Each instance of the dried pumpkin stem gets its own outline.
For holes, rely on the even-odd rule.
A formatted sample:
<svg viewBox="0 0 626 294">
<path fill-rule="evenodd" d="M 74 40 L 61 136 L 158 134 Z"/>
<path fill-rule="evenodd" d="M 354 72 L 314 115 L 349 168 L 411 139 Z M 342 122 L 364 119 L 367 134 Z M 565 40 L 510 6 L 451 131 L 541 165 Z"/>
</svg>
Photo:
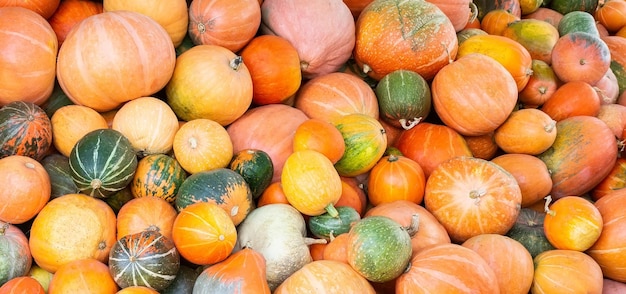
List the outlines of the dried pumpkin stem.
<svg viewBox="0 0 626 294">
<path fill-rule="evenodd" d="M 548 195 L 545 197 L 544 198 L 546 201 L 544 205 L 544 211 L 548 214 L 552 216 L 553 216 L 557 213 L 549 208 L 550 203 L 551 205 L 552 199 L 551 195 Z"/>
<path fill-rule="evenodd" d="M 243 58 L 241 56 L 237 56 L 231 60 L 229 65 L 233 70 L 237 71 L 243 62 Z"/>
<path fill-rule="evenodd" d="M 478 204 L 480 201 L 481 197 L 485 195 L 486 194 L 486 190 L 484 188 L 480 188 L 480 189 L 470 191 L 469 196 L 471 199 L 475 199 L 475 204 Z"/>
<path fill-rule="evenodd" d="M 556 126 L 556 122 L 557 121 L 553 120 L 551 122 L 544 126 L 544 130 L 549 133 L 550 132 L 552 132 Z"/>
<path fill-rule="evenodd" d="M 412 128 L 418 124 L 423 118 L 424 117 L 416 117 L 411 120 L 403 119 L 405 118 L 399 119 L 399 123 L 400 123 L 403 129 L 408 130 Z"/>
<path fill-rule="evenodd" d="M 419 225 L 420 215 L 418 214 L 413 214 L 411 218 L 411 222 L 409 226 L 407 227 L 405 227 L 405 229 L 409 235 L 409 236 L 413 237 L 419 230 Z"/>
<path fill-rule="evenodd" d="M 304 238 L 304 242 L 308 247 L 308 245 L 319 244 L 327 244 L 328 242 L 327 240 L 322 238 L 320 239 L 313 238 L 307 237 Z"/>
</svg>

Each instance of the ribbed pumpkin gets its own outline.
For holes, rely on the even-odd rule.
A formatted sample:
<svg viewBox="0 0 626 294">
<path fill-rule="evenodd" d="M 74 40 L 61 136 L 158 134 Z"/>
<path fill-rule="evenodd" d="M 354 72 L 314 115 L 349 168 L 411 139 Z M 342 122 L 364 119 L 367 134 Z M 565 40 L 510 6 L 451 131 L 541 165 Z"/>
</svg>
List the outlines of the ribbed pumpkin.
<svg viewBox="0 0 626 294">
<path fill-rule="evenodd" d="M 155 231 L 145 231 L 124 236 L 117 241 L 112 247 L 108 259 L 108 265 L 112 276 L 117 284 L 122 288 L 133 286 L 146 286 L 156 290 L 161 290 L 169 286 L 175 278 L 180 266 L 180 257 L 174 243 L 170 238 L 166 237 Z"/>
<path fill-rule="evenodd" d="M 8 104 L 0 108 L 0 158 L 12 155 L 20 155 L 30 157 L 40 161 L 48 152 L 52 144 L 52 127 L 50 119 L 42 108 L 31 102 L 17 101 Z"/>
<path fill-rule="evenodd" d="M 556 249 L 543 252 L 534 258 L 535 268 L 533 282 L 531 290 L 532 293 L 561 293 L 562 289 L 567 289 L 573 293 L 594 293 L 598 294 L 602 293 L 603 279 L 603 272 L 599 265 L 588 255 L 582 252 L 571 250 Z"/>
<path fill-rule="evenodd" d="M 56 150 L 64 156 L 69 157 L 72 149 L 77 142 L 85 135 L 90 132 L 100 129 L 108 129 L 108 124 L 104 117 L 99 113 L 93 109 L 82 105 L 66 105 L 56 110 L 52 116 L 51 120 L 53 135 L 53 143 Z"/>
<path fill-rule="evenodd" d="M 375 206 L 397 200 L 405 200 L 420 204 L 423 199 L 426 181 L 423 169 L 416 161 L 404 156 L 389 155 L 382 157 L 369 172 L 367 187 L 369 201 Z"/>
<path fill-rule="evenodd" d="M 81 192 L 94 197 L 104 198 L 124 188 L 132 181 L 137 165 L 137 157 L 131 144 L 127 138 L 119 132 L 112 129 L 99 129 L 91 132 L 82 137 L 73 148 L 69 157 L 71 173 L 73 179 Z"/>
<path fill-rule="evenodd" d="M 36 13 L 40 15 L 45 19 L 48 19 L 55 11 L 59 5 L 60 1 L 58 0 L 34 1 L 5 0 L 0 1 L 0 6 L 2 7 L 6 6 L 11 7 L 15 6 L 16 7 L 20 7 L 25 8 Z"/>
<path fill-rule="evenodd" d="M 127 235 L 136 234 L 145 231 L 152 231 L 157 232 L 167 238 L 172 238 L 172 225 L 178 213 L 173 205 L 160 198 L 154 197 L 142 197 L 132 199 L 122 205 L 117 214 L 116 231 L 118 240 Z"/>
<path fill-rule="evenodd" d="M 212 292 L 229 293 L 240 291 L 244 293 L 270 294 L 271 292 L 266 279 L 266 265 L 263 255 L 251 248 L 245 248 L 231 254 L 228 258 L 220 262 L 207 267 L 199 275 L 194 284 L 194 291 L 201 293 L 208 293 Z"/>
<path fill-rule="evenodd" d="M 75 104 L 88 106 L 100 112 L 116 109 L 123 103 L 140 97 L 152 95 L 164 87 L 172 76 L 176 60 L 175 52 L 170 38 L 164 28 L 148 16 L 132 11 L 110 11 L 91 16 L 78 23 L 66 38 L 62 47 L 59 51 L 57 65 L 57 80 L 64 91 Z"/>
<path fill-rule="evenodd" d="M 387 146 L 387 138 L 384 129 L 378 120 L 370 116 L 362 114 L 348 114 L 337 119 L 332 122 L 340 131 L 344 139 L 346 149 L 342 158 L 338 161 L 334 165 L 340 176 L 344 176 L 351 177 L 366 173 L 374 166 L 383 155 Z"/>
<path fill-rule="evenodd" d="M 173 146 L 174 157 L 182 167 L 186 171 L 191 174 L 207 170 L 226 167 L 232 159 L 233 153 L 233 145 L 229 135 L 225 128 L 217 122 L 209 119 L 195 119 L 185 123 L 179 128 L 174 137 Z"/>
<path fill-rule="evenodd" d="M 46 204 L 50 198 L 51 188 L 50 178 L 43 166 L 37 161 L 29 157 L 18 155 L 13 155 L 0 159 L 0 186 L 7 188 L 0 190 L 0 221 L 16 224 L 21 224 L 28 221 L 37 215 Z"/>
<path fill-rule="evenodd" d="M 32 277 L 28 276 L 21 276 L 12 279 L 0 286 L 0 294 L 24 293 L 37 294 L 46 294 L 46 288 L 45 290 L 39 281 Z"/>
<path fill-rule="evenodd" d="M 32 263 L 32 258 L 28 244 L 28 240 L 24 232 L 17 227 L 4 221 L 0 221 L 0 258 L 0 285 L 4 284 L 8 281 L 17 277 L 24 276 L 29 273 Z"/>
<path fill-rule="evenodd" d="M 44 17 L 24 7 L 0 7 L 0 25 L 3 29 L 0 35 L 0 75 L 3 77 L 0 82 L 0 106 L 16 101 L 26 101 L 40 105 L 49 97 L 53 90 L 55 82 L 55 75 L 56 57 L 58 50 L 58 43 L 55 33 Z M 21 1 L 11 1 L 9 2 L 32 3 Z M 20 6 L 13 3 L 7 6 Z"/>
<path fill-rule="evenodd" d="M 130 190 L 134 197 L 138 198 L 151 196 L 161 198 L 170 203 L 174 202 L 177 193 L 180 186 L 186 178 L 187 174 L 175 158 L 165 154 L 153 154 L 140 159 L 137 166 L 136 171 L 130 184 Z"/>
</svg>

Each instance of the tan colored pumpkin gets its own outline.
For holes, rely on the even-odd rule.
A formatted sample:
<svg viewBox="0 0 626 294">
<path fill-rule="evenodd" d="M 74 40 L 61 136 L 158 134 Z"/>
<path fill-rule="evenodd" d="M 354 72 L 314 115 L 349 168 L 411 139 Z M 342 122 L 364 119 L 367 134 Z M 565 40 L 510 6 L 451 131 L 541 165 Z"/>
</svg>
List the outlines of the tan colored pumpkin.
<svg viewBox="0 0 626 294">
<path fill-rule="evenodd" d="M 233 145 L 226 129 L 217 122 L 207 119 L 196 119 L 186 123 L 179 128 L 175 135 L 173 143 L 173 150 L 176 159 L 185 170 L 191 174 L 205 170 L 227 167 L 233 155 Z"/>
<path fill-rule="evenodd" d="M 105 129 L 109 128 L 106 120 L 101 114 L 89 107 L 80 105 L 68 105 L 60 108 L 52 115 L 51 120 L 53 135 L 53 143 L 57 151 L 68 158 L 74 146 L 83 136 L 92 131 L 99 129 Z"/>
</svg>

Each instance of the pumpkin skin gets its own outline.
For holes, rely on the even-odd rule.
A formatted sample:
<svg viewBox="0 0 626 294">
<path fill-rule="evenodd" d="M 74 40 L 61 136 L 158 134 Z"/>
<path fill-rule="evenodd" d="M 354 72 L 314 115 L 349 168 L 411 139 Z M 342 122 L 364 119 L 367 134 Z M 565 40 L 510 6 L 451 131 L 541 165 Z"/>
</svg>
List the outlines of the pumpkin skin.
<svg viewBox="0 0 626 294">
<path fill-rule="evenodd" d="M 552 53 L 552 68 L 559 79 L 564 82 L 577 81 L 582 81 L 592 85 L 599 81 L 610 67 L 611 59 L 611 54 L 608 46 L 600 38 L 585 32 L 573 32 L 559 38 L 553 48 Z"/>
<path fill-rule="evenodd" d="M 154 94 L 165 86 L 172 76 L 176 62 L 175 52 L 169 35 L 156 21 L 145 15 L 131 11 L 110 11 L 91 16 L 78 23 L 66 37 L 63 48 L 59 50 L 57 65 L 57 80 L 62 89 L 75 104 L 88 106 L 99 112 L 111 111 L 127 101 Z M 88 58 L 91 56 L 100 56 L 104 58 Z"/>
<path fill-rule="evenodd" d="M 27 156 L 39 161 L 47 154 L 52 144 L 52 128 L 51 121 L 42 108 L 33 103 L 21 101 L 14 101 L 0 108 L 0 139 L 0 158 L 12 155 L 18 155 Z"/>
<path fill-rule="evenodd" d="M 69 158 L 57 153 L 53 153 L 45 157 L 41 162 L 40 162 L 48 174 L 51 185 L 51 190 L 50 199 L 52 199 L 67 194 L 79 193 L 79 191 L 71 176 L 71 171 L 69 165 Z"/>
<path fill-rule="evenodd" d="M 21 6 L 17 3 L 4 3 L 0 9 L 0 27 L 4 28 L 0 36 L 0 73 L 3 77 L 0 83 L 0 106 L 16 101 L 25 101 L 40 105 L 49 97 L 53 90 L 55 82 L 55 66 L 57 65 L 56 56 L 59 48 L 56 36 L 49 23 L 40 15 L 24 7 L 3 7 L 7 6 Z M 32 3 L 20 1 L 7 1 L 9 2 Z"/>
<path fill-rule="evenodd" d="M 522 197 L 520 188 L 515 179 L 511 174 L 496 164 L 485 160 L 469 157 L 456 157 L 440 164 L 433 172 L 426 183 L 424 202 L 425 206 L 442 224 L 448 232 L 453 242 L 462 242 L 476 235 L 488 233 L 504 234 L 513 226 L 521 208 Z"/>
<path fill-rule="evenodd" d="M 196 267 L 193 265 L 188 265 L 184 262 L 180 267 L 175 279 L 168 287 L 160 291 L 160 294 L 167 294 L 188 293 L 192 293 L 195 282 L 197 278 L 201 271 L 202 267 Z"/>
<path fill-rule="evenodd" d="M 233 293 L 239 291 L 242 293 L 249 293 L 270 294 L 271 292 L 266 279 L 266 267 L 263 255 L 251 248 L 245 248 L 231 254 L 228 258 L 220 262 L 207 267 L 203 270 L 197 278 L 194 284 L 194 291 L 200 293 L 208 293 L 217 291 L 223 293 Z"/>
<path fill-rule="evenodd" d="M 552 187 L 552 181 L 549 170 L 543 161 L 532 155 L 516 153 L 501 154 L 490 161 L 496 163 L 514 176 L 520 188 L 522 196 L 521 207 L 528 207 L 536 203 L 548 195 Z"/>
<path fill-rule="evenodd" d="M 372 294 L 376 292 L 370 283 L 362 276 L 347 264 L 338 261 L 330 260 L 318 260 L 307 264 L 295 272 L 276 288 L 274 293 L 279 294 L 296 293 L 303 291 L 307 293 L 335 293 L 339 291 L 346 293 L 355 293 Z"/>
<path fill-rule="evenodd" d="M 507 153 L 516 153 L 533 155 L 537 155 L 547 150 L 554 142 L 557 136 L 556 121 L 547 113 L 541 110 L 529 108 L 513 111 L 503 124 L 498 127 L 494 133 L 494 139 L 496 143 L 501 149 Z"/>
<path fill-rule="evenodd" d="M 470 149 L 472 155 L 475 157 L 487 160 L 490 160 L 496 156 L 500 150 L 494 139 L 494 131 L 486 134 L 478 136 L 463 136 L 469 149 Z"/>
<path fill-rule="evenodd" d="M 11 224 L 0 220 L 0 256 L 2 256 L 0 263 L 0 284 L 4 284 L 13 279 L 18 277 L 27 275 L 29 273 L 32 263 L 32 258 L 28 244 L 28 239 L 22 230 Z M 2 288 L 0 288 L 0 293 L 2 293 Z"/>
<path fill-rule="evenodd" d="M 545 251 L 556 249 L 547 239 L 544 230 L 544 221 L 546 214 L 546 212 L 528 208 L 522 208 L 518 217 L 514 225 L 505 235 L 519 242 L 526 248 L 533 258 Z"/>
<path fill-rule="evenodd" d="M 296 49 L 300 58 L 300 67 L 304 78 L 309 79 L 329 73 L 337 71 L 350 57 L 355 44 L 355 25 L 353 17 L 348 7 L 340 0 L 309 1 L 301 0 L 297 1 L 287 0 L 264 0 L 261 6 L 262 16 L 260 30 L 261 34 L 274 35 L 282 37 L 291 43 Z M 320 14 L 324 16 L 321 22 Z"/>
<path fill-rule="evenodd" d="M 623 17 L 626 16 L 626 3 L 623 1 L 607 1 L 598 6 L 594 13 L 594 19 L 595 19 L 606 28 L 609 32 L 614 33 L 618 31 L 622 28 L 626 26 L 626 19 Z"/>
<path fill-rule="evenodd" d="M 557 135 L 554 143 L 550 148 L 538 156 L 546 165 L 551 172 L 553 185 L 550 194 L 555 200 L 565 196 L 581 195 L 590 190 L 595 186 L 610 172 L 617 158 L 616 138 L 606 124 L 596 117 L 586 116 L 575 116 L 561 120 L 557 124 Z"/>
<path fill-rule="evenodd" d="M 109 256 L 108 262 L 109 270 L 116 283 L 122 288 L 133 286 L 145 286 L 157 290 L 162 290 L 171 284 L 175 277 L 180 267 L 180 257 L 172 240 L 162 235 L 156 231 L 143 231 L 138 233 L 123 236 L 112 246 Z"/>
<path fill-rule="evenodd" d="M 514 14 L 509 10 L 501 8 L 491 10 L 485 13 L 481 21 L 481 29 L 491 35 L 501 36 L 509 23 L 512 23 L 520 20 L 520 16 Z"/>
<path fill-rule="evenodd" d="M 162 154 L 154 154 L 145 157 L 139 160 L 132 180 L 129 186 L 133 197 L 138 198 L 151 196 L 161 198 L 169 203 L 173 203 L 179 188 L 186 178 L 187 174 L 176 159 L 168 155 Z"/>
<path fill-rule="evenodd" d="M 596 186 L 590 191 L 590 195 L 594 201 L 596 201 L 615 190 L 619 190 L 626 187 L 626 158 L 621 157 L 616 159 L 616 161 L 613 167 L 607 176 Z"/>
<path fill-rule="evenodd" d="M 152 231 L 157 232 L 170 240 L 172 236 L 172 226 L 177 214 L 176 209 L 169 203 L 161 198 L 153 197 L 142 197 L 132 199 L 122 205 L 117 214 L 116 230 L 117 234 L 117 241 L 125 236 L 139 233 L 145 231 Z"/>
<path fill-rule="evenodd" d="M 449 18 L 434 4 L 424 1 L 399 2 L 386 0 L 388 1 L 374 1 L 362 11 L 356 23 L 356 42 L 354 50 L 354 59 L 367 75 L 377 80 L 394 71 L 400 69 L 411 70 L 419 74 L 426 80 L 431 80 L 439 70 L 456 57 L 458 46 L 455 29 Z"/>
<path fill-rule="evenodd" d="M 368 183 L 368 198 L 373 206 L 397 200 L 407 200 L 419 204 L 423 201 L 424 189 L 426 182 L 425 176 L 422 168 L 417 162 L 407 157 L 401 156 L 390 155 L 381 158 L 369 172 Z"/>
<path fill-rule="evenodd" d="M 501 35 L 511 39 L 521 44 L 528 52 L 533 60 L 540 60 L 549 64 L 551 64 L 552 54 L 552 50 L 560 36 L 556 27 L 544 21 L 536 19 L 522 19 L 508 24 L 506 28 L 502 31 Z"/>
<path fill-rule="evenodd" d="M 434 109 L 442 121 L 448 126 L 454 129 L 462 135 L 471 136 L 482 135 L 493 131 L 503 123 L 511 113 L 516 105 L 518 89 L 514 79 L 504 66 L 491 57 L 478 53 L 465 55 L 440 70 L 433 80 L 431 88 Z M 482 36 L 475 36 L 465 41 L 462 46 L 470 40 Z M 498 79 L 488 78 L 494 76 L 502 77 Z M 485 89 L 494 89 L 493 92 L 483 90 Z M 449 85 L 456 85 L 450 88 Z"/>
<path fill-rule="evenodd" d="M 48 20 L 57 37 L 59 47 L 61 46 L 69 32 L 73 27 L 77 23 L 90 16 L 104 12 L 103 11 L 103 3 L 89 0 L 65 0 L 60 2 L 57 8 Z"/>
<path fill-rule="evenodd" d="M 59 0 L 43 1 L 30 1 L 8 0 L 4 0 L 0 2 L 0 7 L 18 7 L 25 8 L 38 14 L 44 19 L 48 19 L 55 11 L 58 7 L 60 2 Z"/>
<path fill-rule="evenodd" d="M 313 236 L 325 239 L 329 241 L 338 236 L 348 232 L 353 224 L 359 221 L 361 218 L 360 214 L 352 207 L 348 206 L 336 206 L 337 215 L 333 217 L 327 212 L 320 215 L 309 217 L 307 221 L 307 227 Z M 323 243 L 319 245 L 325 245 L 328 243 Z"/>
<path fill-rule="evenodd" d="M 237 232 L 234 224 L 230 216 L 220 207 L 217 204 L 208 202 L 199 202 L 189 205 L 181 210 L 174 221 L 172 238 L 180 255 L 186 260 L 197 265 L 203 265 L 214 264 L 227 258 L 231 253 L 235 245 L 237 238 Z"/>
<path fill-rule="evenodd" d="M 608 47 L 609 47 L 611 59 L 610 68 L 614 73 L 618 81 L 620 99 L 618 100 L 625 101 L 620 97 L 626 97 L 624 93 L 626 89 L 626 54 L 619 48 L 623 48 L 626 46 L 626 42 L 625 38 L 621 38 L 616 36 L 606 36 L 601 38 Z"/>
<path fill-rule="evenodd" d="M 53 135 L 53 144 L 56 150 L 64 156 L 69 157 L 74 146 L 80 139 L 88 133 L 100 129 L 105 129 L 109 128 L 107 122 L 103 116 L 93 109 L 82 105 L 66 105 L 55 111 L 51 118 L 51 122 Z"/>
<path fill-rule="evenodd" d="M 456 32 L 457 32 L 465 28 L 469 21 L 470 20 L 477 17 L 478 12 L 476 7 L 474 7 L 476 11 L 472 11 L 471 6 L 472 1 L 465 0 L 461 1 L 439 0 L 429 0 L 429 2 L 436 5 L 450 20 Z"/>
<path fill-rule="evenodd" d="M 596 89 L 586 82 L 578 81 L 572 81 L 565 83 L 556 89 L 552 96 L 542 105 L 541 110 L 555 120 L 558 121 L 568 117 L 584 115 L 591 116 L 597 116 L 600 110 L 601 103 L 600 98 Z"/>
<path fill-rule="evenodd" d="M 531 290 L 532 293 L 561 293 L 565 289 L 574 293 L 602 293 L 603 277 L 603 273 L 599 265 L 588 255 L 579 251 L 569 250 L 556 249 L 542 252 L 534 258 L 535 268 L 533 283 Z"/>
<path fill-rule="evenodd" d="M 536 108 L 544 104 L 553 94 L 561 84 L 551 66 L 546 62 L 538 60 L 533 60 L 531 68 L 532 69 L 532 73 L 527 84 L 518 95 L 518 99 L 523 108 Z"/>
<path fill-rule="evenodd" d="M 308 149 L 320 152 L 328 158 L 333 164 L 340 160 L 344 154 L 346 146 L 342 134 L 333 124 L 321 119 L 313 118 L 304 122 L 298 126 L 295 132 L 293 140 L 293 147 L 294 151 L 306 150 Z"/>
<path fill-rule="evenodd" d="M 235 154 L 228 167 L 241 175 L 249 186 L 253 199 L 258 199 L 263 192 L 271 183 L 273 176 L 274 167 L 269 154 L 261 150 L 251 149 L 244 149 Z"/>
<path fill-rule="evenodd" d="M 46 291 L 40 283 L 35 279 L 31 277 L 27 276 L 23 276 L 21 277 L 17 277 L 12 279 L 0 286 L 0 294 L 24 293 L 41 294 L 47 293 Z"/>
<path fill-rule="evenodd" d="M 185 123 L 179 128 L 174 137 L 173 146 L 174 157 L 185 171 L 191 174 L 214 169 L 227 167 L 233 156 L 233 144 L 229 135 L 225 128 L 217 122 L 209 119 L 195 119 Z"/>
<path fill-rule="evenodd" d="M 102 200 L 82 194 L 68 194 L 49 201 L 34 219 L 30 233 L 29 244 L 34 261 L 42 268 L 53 273 L 66 263 L 76 260 L 87 258 L 93 258 L 106 263 L 110 250 L 116 239 L 116 216 L 112 209 Z"/>
<path fill-rule="evenodd" d="M 52 278 L 49 286 L 48 293 L 53 294 L 72 293 L 70 292 L 81 293 L 115 294 L 118 291 L 118 287 L 111 275 L 107 265 L 101 261 L 91 258 L 85 258 L 72 261 L 62 265 Z"/>
<path fill-rule="evenodd" d="M 340 160 L 335 163 L 334 166 L 340 176 L 353 177 L 370 171 L 383 155 L 387 146 L 387 137 L 383 127 L 377 119 L 363 114 L 347 114 L 337 119 L 332 122 L 343 136 L 346 148 L 343 155 Z"/>
<path fill-rule="evenodd" d="M 47 172 L 39 162 L 29 157 L 18 155 L 13 155 L 0 159 L 0 185 L 3 187 L 13 187 L 10 189 L 3 189 L 0 193 L 0 221 L 15 224 L 21 224 L 30 220 L 39 213 L 49 200 L 51 192 L 51 184 L 49 176 Z"/>
<path fill-rule="evenodd" d="M 544 220 L 544 230 L 547 238 L 554 247 L 558 249 L 576 250 L 582 252 L 590 248 L 597 240 L 600 236 L 603 225 L 603 219 L 598 209 L 590 201 L 578 196 L 566 196 L 559 199 L 548 207 L 546 218 Z"/>
<path fill-rule="evenodd" d="M 377 85 L 375 89 L 381 114 L 381 118 L 393 126 L 399 128 L 407 129 L 419 122 L 426 119 L 430 113 L 432 101 L 430 88 L 426 80 L 418 74 L 414 72 L 405 70 L 397 70 L 383 77 Z"/>
<path fill-rule="evenodd" d="M 564 15 L 570 12 L 575 11 L 583 11 L 589 13 L 593 15 L 594 12 L 597 8 L 599 1 L 595 0 L 576 1 L 574 2 L 559 0 L 550 0 L 548 7 Z"/>
</svg>

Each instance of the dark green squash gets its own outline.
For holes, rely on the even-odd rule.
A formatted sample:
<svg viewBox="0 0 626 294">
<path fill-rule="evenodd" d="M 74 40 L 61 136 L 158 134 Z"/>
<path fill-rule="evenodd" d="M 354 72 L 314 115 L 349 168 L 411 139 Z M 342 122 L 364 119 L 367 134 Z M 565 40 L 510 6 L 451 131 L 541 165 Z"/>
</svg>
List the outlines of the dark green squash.
<svg viewBox="0 0 626 294">
<path fill-rule="evenodd" d="M 34 103 L 21 101 L 14 101 L 0 108 L 0 159 L 12 155 L 18 155 L 27 156 L 39 161 L 48 153 L 52 144 L 52 126 L 49 118 L 43 109 Z"/>
<path fill-rule="evenodd" d="M 376 86 L 375 91 L 378 101 L 381 119 L 395 127 L 408 129 L 418 123 L 429 115 L 431 108 L 431 95 L 430 88 L 426 80 L 416 72 L 408 70 L 396 70 L 384 76 Z"/>
<path fill-rule="evenodd" d="M 116 242 L 110 250 L 108 263 L 110 272 L 115 281 L 122 289 L 131 286 L 145 286 L 159 291 L 169 286 L 175 279 L 180 267 L 180 256 L 172 240 L 162 235 L 156 231 L 148 230 L 142 232 L 124 236 Z"/>
<path fill-rule="evenodd" d="M 570 12 L 575 11 L 583 11 L 588 13 L 593 14 L 597 8 L 599 1 L 597 0 L 550 0 L 549 8 L 550 8 L 564 15 Z"/>
<path fill-rule="evenodd" d="M 521 7 L 519 1 L 515 0 L 473 0 L 472 2 L 475 4 L 478 10 L 478 17 L 482 22 L 483 17 L 490 11 L 498 9 L 502 9 L 506 10 L 515 15 L 521 16 Z"/>
<path fill-rule="evenodd" d="M 125 188 L 116 192 L 104 199 L 104 200 L 113 210 L 116 214 L 117 214 L 123 205 L 128 202 L 134 198 L 130 189 L 130 186 L 126 186 Z"/>
<path fill-rule="evenodd" d="M 229 168 L 240 174 L 245 180 L 250 188 L 254 200 L 255 199 L 259 198 L 265 189 L 271 184 L 273 176 L 274 168 L 272 160 L 268 153 L 264 151 L 256 149 L 243 149 L 236 153 L 233 157 L 229 165 Z"/>
<path fill-rule="evenodd" d="M 311 216 L 308 220 L 308 228 L 315 237 L 330 240 L 332 235 L 334 237 L 348 232 L 353 224 L 357 222 L 361 219 L 360 214 L 353 208 L 349 206 L 339 206 L 335 207 L 338 213 L 337 217 L 333 217 L 327 212 L 317 216 Z"/>
<path fill-rule="evenodd" d="M 134 175 L 137 165 L 137 157 L 131 143 L 124 135 L 117 131 L 112 129 L 100 129 L 88 133 L 79 140 L 73 148 L 69 156 L 69 160 L 72 178 L 81 192 L 90 196 L 100 198 L 105 198 L 122 189 L 130 183 Z"/>
<path fill-rule="evenodd" d="M 51 199 L 67 194 L 72 194 L 79 193 L 79 189 L 73 180 L 71 174 L 71 170 L 69 164 L 69 158 L 63 155 L 56 153 L 54 153 L 47 156 L 41 161 L 42 165 L 47 172 L 50 178 L 51 188 Z"/>
<path fill-rule="evenodd" d="M 131 182 L 130 187 L 132 193 L 134 197 L 144 197 L 151 196 L 161 198 L 170 203 L 173 203 L 179 188 L 187 177 L 187 174 L 178 161 L 171 156 L 164 154 L 151 154 L 139 160 L 135 174 Z"/>
<path fill-rule="evenodd" d="M 545 212 L 540 212 L 530 208 L 522 208 L 514 225 L 505 235 L 521 243 L 530 253 L 533 258 L 542 252 L 549 250 L 555 249 L 545 236 L 543 225 L 546 214 Z"/>
<path fill-rule="evenodd" d="M 52 118 L 53 114 L 60 108 L 67 105 L 72 105 L 74 104 L 56 81 L 53 90 L 50 96 L 42 106 L 41 106 L 44 110 L 49 118 Z"/>
<path fill-rule="evenodd" d="M 597 28 L 594 16 L 589 13 L 582 11 L 575 10 L 577 11 L 572 11 L 564 15 L 561 19 L 558 24 L 558 30 L 560 37 L 570 33 L 575 32 L 584 32 L 589 33 L 597 37 L 601 37 Z"/>
<path fill-rule="evenodd" d="M 192 294 L 195 282 L 199 275 L 202 271 L 203 267 L 201 266 L 196 267 L 195 269 L 188 265 L 182 264 L 181 265 L 175 279 L 169 286 L 164 289 L 160 291 L 160 294 Z"/>
</svg>

